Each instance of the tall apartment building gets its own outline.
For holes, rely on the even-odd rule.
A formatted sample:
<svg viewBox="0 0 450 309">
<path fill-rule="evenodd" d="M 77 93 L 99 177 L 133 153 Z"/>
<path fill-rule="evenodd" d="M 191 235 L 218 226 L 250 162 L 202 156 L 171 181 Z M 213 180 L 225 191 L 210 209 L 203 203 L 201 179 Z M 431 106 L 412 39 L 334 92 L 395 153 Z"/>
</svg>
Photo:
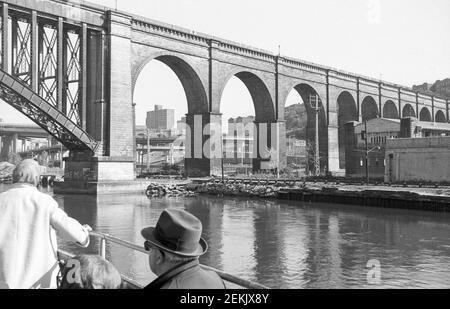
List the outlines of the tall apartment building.
<svg viewBox="0 0 450 309">
<path fill-rule="evenodd" d="M 245 117 L 230 118 L 228 121 L 228 134 L 224 134 L 223 139 L 223 149 L 225 156 L 224 162 L 227 164 L 252 164 L 252 159 L 253 149 L 254 125 L 255 117 L 249 116 Z"/>
<path fill-rule="evenodd" d="M 228 121 L 228 135 L 233 136 L 244 137 L 253 138 L 254 132 L 254 125 L 255 117 L 253 116 L 247 116 L 249 117 L 244 117 L 230 118 Z"/>
<path fill-rule="evenodd" d="M 186 133 L 186 117 L 182 117 L 178 122 L 177 120 L 176 133 L 176 134 L 183 135 L 187 134 Z"/>
<path fill-rule="evenodd" d="M 174 124 L 175 112 L 173 109 L 165 109 L 160 105 L 155 105 L 154 110 L 147 112 L 146 127 L 152 130 L 170 130 L 174 128 L 175 122 Z"/>
</svg>

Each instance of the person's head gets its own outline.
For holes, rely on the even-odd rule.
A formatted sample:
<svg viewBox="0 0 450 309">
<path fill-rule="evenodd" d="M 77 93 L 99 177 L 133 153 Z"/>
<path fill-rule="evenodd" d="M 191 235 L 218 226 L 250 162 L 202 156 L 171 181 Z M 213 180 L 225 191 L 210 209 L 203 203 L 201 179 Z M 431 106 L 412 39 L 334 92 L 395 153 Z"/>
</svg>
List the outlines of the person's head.
<svg viewBox="0 0 450 309">
<path fill-rule="evenodd" d="M 36 186 L 40 183 L 40 168 L 38 163 L 34 160 L 30 159 L 26 159 L 19 163 L 16 167 L 13 172 L 13 183 L 21 183 L 30 184 Z"/>
<path fill-rule="evenodd" d="M 149 262 L 152 272 L 159 276 L 165 272 L 179 265 L 198 258 L 207 252 L 208 246 L 205 240 L 201 238 L 202 230 L 202 225 L 199 219 L 184 210 L 174 209 L 163 210 L 155 227 L 149 227 L 142 230 L 141 233 L 145 240 L 144 247 L 149 253 Z"/>
<path fill-rule="evenodd" d="M 61 272 L 58 285 L 59 289 L 120 289 L 122 285 L 122 279 L 120 274 L 116 268 L 108 261 L 101 257 L 96 255 L 80 255 L 67 261 Z"/>
</svg>

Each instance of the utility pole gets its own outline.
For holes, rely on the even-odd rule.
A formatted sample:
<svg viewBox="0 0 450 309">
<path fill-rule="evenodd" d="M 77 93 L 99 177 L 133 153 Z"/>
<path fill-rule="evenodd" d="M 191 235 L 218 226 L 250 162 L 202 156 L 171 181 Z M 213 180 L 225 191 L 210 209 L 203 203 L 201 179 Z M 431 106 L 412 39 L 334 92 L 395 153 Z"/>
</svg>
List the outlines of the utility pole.
<svg viewBox="0 0 450 309">
<path fill-rule="evenodd" d="M 139 174 L 143 175 L 143 171 L 144 159 L 144 153 L 143 149 L 142 149 L 139 156 L 140 156 L 140 157 L 141 173 Z"/>
<path fill-rule="evenodd" d="M 221 173 L 222 183 L 224 183 L 224 152 L 222 149 L 221 162 Z"/>
<path fill-rule="evenodd" d="M 64 163 L 63 156 L 63 146 L 60 142 L 60 168 L 63 169 L 64 169 L 64 166 L 63 161 Z"/>
<path fill-rule="evenodd" d="M 310 106 L 313 110 L 315 114 L 315 149 L 314 158 L 315 176 L 320 176 L 320 161 L 319 150 L 320 152 L 319 145 L 319 114 L 321 109 L 319 103 L 319 98 L 317 94 L 313 95 L 310 95 Z"/>
<path fill-rule="evenodd" d="M 150 131 L 148 127 L 147 130 L 147 160 L 147 171 L 149 174 L 150 170 Z"/>
<path fill-rule="evenodd" d="M 366 175 L 366 184 L 369 184 L 369 153 L 368 144 L 367 127 L 367 120 L 365 120 L 365 129 L 364 134 L 365 144 L 366 152 L 365 161 L 366 169 L 365 167 Z"/>
<path fill-rule="evenodd" d="M 365 166 L 366 178 L 366 184 L 369 184 L 370 179 L 369 178 L 369 153 L 375 150 L 380 150 L 381 148 L 381 146 L 379 145 L 375 146 L 370 149 L 369 150 L 368 139 L 367 124 L 367 120 L 364 121 L 365 125 L 365 131 L 364 129 L 361 133 L 361 137 L 365 142 L 365 162 L 366 168 Z"/>
<path fill-rule="evenodd" d="M 242 166 L 243 168 L 245 164 L 244 160 L 245 156 L 245 136 L 244 139 L 242 146 Z"/>
</svg>

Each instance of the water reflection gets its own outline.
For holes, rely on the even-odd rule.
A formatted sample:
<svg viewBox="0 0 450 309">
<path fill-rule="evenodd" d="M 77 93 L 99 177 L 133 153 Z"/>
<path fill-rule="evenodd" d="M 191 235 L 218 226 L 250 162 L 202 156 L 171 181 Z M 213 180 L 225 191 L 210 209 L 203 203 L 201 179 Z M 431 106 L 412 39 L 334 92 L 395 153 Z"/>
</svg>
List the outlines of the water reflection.
<svg viewBox="0 0 450 309">
<path fill-rule="evenodd" d="M 285 288 L 372 288 L 377 287 L 450 288 L 450 215 L 425 212 L 409 211 L 294 202 L 200 197 L 185 199 L 148 199 L 143 195 L 105 196 L 72 196 L 54 196 L 59 204 L 72 216 L 98 230 L 138 244 L 144 243 L 139 231 L 146 226 L 155 225 L 160 213 L 167 208 L 183 208 L 197 216 L 203 223 L 204 235 L 210 246 L 208 253 L 201 258 L 201 262 L 237 275 L 272 287 Z M 122 272 L 142 283 L 149 283 L 155 277 L 150 272 L 146 255 L 130 251 L 117 246 L 110 246 L 106 254 Z M 376 287 L 367 283 L 367 261 L 378 258 L 382 266 L 382 284 Z M 65 249 L 78 252 L 86 252 L 71 244 L 61 243 Z M 98 252 L 98 242 L 94 240 L 87 252 Z"/>
</svg>

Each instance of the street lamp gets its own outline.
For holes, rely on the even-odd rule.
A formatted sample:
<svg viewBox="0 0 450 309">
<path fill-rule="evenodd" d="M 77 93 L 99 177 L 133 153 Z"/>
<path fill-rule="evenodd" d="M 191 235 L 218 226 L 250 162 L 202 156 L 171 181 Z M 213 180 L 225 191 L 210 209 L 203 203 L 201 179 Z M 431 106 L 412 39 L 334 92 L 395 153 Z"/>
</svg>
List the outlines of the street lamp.
<svg viewBox="0 0 450 309">
<path fill-rule="evenodd" d="M 366 149 L 366 183 L 369 184 L 369 176 L 368 159 L 369 153 L 375 150 L 380 150 L 381 148 L 380 146 L 376 146 L 371 149 L 370 150 Z"/>
<path fill-rule="evenodd" d="M 320 176 L 320 161 L 319 150 L 320 152 L 319 145 L 319 114 L 321 109 L 320 104 L 319 97 L 316 93 L 315 95 L 310 95 L 309 100 L 309 104 L 310 106 L 313 110 L 315 114 L 315 147 L 314 160 L 315 172 L 315 176 Z"/>
</svg>

